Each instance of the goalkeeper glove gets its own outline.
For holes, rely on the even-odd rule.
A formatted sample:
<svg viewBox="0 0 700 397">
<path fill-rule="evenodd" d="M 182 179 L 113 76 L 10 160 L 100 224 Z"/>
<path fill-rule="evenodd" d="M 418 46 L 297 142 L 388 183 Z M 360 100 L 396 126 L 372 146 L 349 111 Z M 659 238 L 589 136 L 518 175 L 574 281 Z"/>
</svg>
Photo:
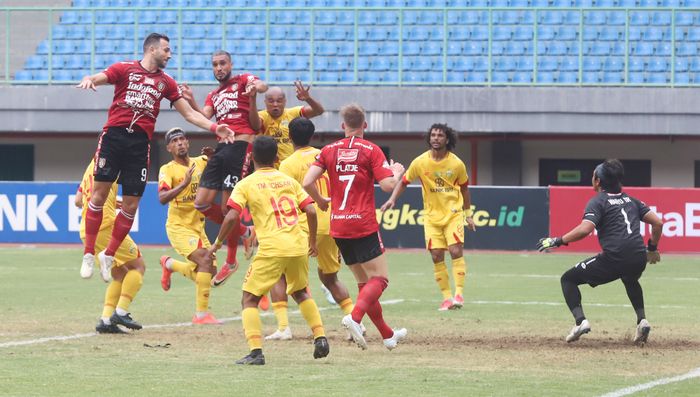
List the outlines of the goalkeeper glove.
<svg viewBox="0 0 700 397">
<path fill-rule="evenodd" d="M 554 248 L 560 247 L 562 245 L 569 245 L 564 243 L 561 237 L 544 237 L 546 238 L 541 238 L 537 244 L 537 249 L 541 252 Z"/>
<path fill-rule="evenodd" d="M 647 262 L 650 264 L 654 264 L 658 262 L 660 262 L 660 254 L 657 249 L 657 245 L 651 243 L 651 240 L 649 240 L 647 246 Z"/>
</svg>

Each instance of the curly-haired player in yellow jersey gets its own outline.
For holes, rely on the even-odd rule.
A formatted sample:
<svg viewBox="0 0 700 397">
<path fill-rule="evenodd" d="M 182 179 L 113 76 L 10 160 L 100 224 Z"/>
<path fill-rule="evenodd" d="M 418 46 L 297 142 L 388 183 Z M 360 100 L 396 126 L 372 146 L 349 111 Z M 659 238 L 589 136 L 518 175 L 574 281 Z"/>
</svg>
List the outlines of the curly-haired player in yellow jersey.
<svg viewBox="0 0 700 397">
<path fill-rule="evenodd" d="M 471 202 L 468 186 L 468 176 L 465 164 L 452 151 L 456 144 L 456 135 L 453 129 L 444 124 L 434 124 L 430 127 L 426 140 L 430 149 L 413 160 L 402 179 L 402 183 L 397 184 L 391 196 L 381 208 L 382 211 L 393 208 L 397 199 L 405 190 L 407 185 L 413 180 L 420 179 L 422 187 L 422 193 L 426 215 L 424 227 L 426 246 L 430 252 L 434 266 L 435 279 L 443 295 L 443 301 L 438 310 L 443 311 L 462 307 L 464 303 L 463 290 L 467 267 L 463 256 L 464 228 L 465 224 L 471 231 L 475 231 L 475 225 L 472 217 Z M 450 253 L 455 284 L 455 296 L 451 293 L 448 273 L 444 258 L 446 249 Z"/>
<path fill-rule="evenodd" d="M 172 128 L 164 135 L 168 151 L 172 156 L 173 160 L 159 168 L 158 197 L 161 204 L 169 204 L 166 226 L 166 231 L 171 244 L 178 253 L 188 260 L 184 262 L 176 260 L 164 254 L 160 260 L 162 270 L 161 285 L 166 292 L 170 289 L 172 271 L 177 272 L 195 282 L 196 298 L 196 311 L 192 320 L 192 324 L 221 324 L 208 310 L 212 276 L 217 273 L 215 264 L 207 252 L 210 244 L 204 230 L 204 216 L 194 206 L 195 197 L 201 176 L 207 164 L 207 156 L 189 157 L 189 141 L 184 130 L 180 128 Z"/>
<path fill-rule="evenodd" d="M 225 218 L 214 245 L 208 250 L 212 256 L 219 249 L 232 227 L 239 224 L 241 210 L 248 205 L 258 235 L 259 249 L 243 280 L 242 310 L 242 321 L 250 353 L 235 363 L 245 365 L 265 365 L 265 360 L 262 350 L 262 324 L 257 306 L 259 301 L 284 274 L 287 281 L 287 291 L 298 304 L 302 315 L 313 332 L 314 340 L 314 359 L 328 356 L 329 347 L 317 305 L 307 292 L 309 270 L 308 265 L 308 255 L 315 256 L 317 252 L 316 236 L 317 228 L 316 211 L 312 200 L 297 181 L 273 168 L 278 146 L 272 137 L 260 136 L 253 143 L 253 157 L 255 172 L 236 184 L 227 204 L 230 209 Z M 306 212 L 309 232 L 305 233 L 299 223 L 300 211 Z"/>
<path fill-rule="evenodd" d="M 127 311 L 131 303 L 142 286 L 145 267 L 141 252 L 128 234 L 115 252 L 113 264 L 109 269 L 100 263 L 100 271 L 102 279 L 109 284 L 106 291 L 102 315 L 95 329 L 99 334 L 109 334 L 126 333 L 117 325 L 122 325 L 130 329 L 138 330 L 142 328 L 140 324 L 133 320 Z M 117 186 L 115 182 L 108 192 L 104 204 L 104 216 L 95 240 L 95 247 L 99 252 L 109 244 L 116 217 L 116 211 L 121 203 L 117 201 Z M 74 204 L 83 210 L 80 225 L 80 238 L 84 242 L 86 238 L 86 215 L 88 204 L 94 191 L 94 158 L 85 170 L 80 186 L 76 194 Z M 89 263 L 83 262 L 80 271 L 81 277 L 87 279 L 93 276 L 93 266 Z"/>
</svg>

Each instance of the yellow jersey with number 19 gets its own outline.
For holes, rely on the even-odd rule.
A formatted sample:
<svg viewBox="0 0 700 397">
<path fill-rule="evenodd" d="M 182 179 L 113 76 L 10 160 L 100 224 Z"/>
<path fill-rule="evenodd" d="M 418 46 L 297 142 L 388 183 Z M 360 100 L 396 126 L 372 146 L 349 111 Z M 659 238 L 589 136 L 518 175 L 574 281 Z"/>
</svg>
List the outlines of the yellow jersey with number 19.
<svg viewBox="0 0 700 397">
<path fill-rule="evenodd" d="M 279 170 L 294 179 L 301 184 L 309 168 L 313 163 L 320 150 L 310 146 L 297 150 L 280 164 Z M 321 211 L 315 203 L 317 212 L 318 228 L 317 235 L 330 235 L 330 205 L 328 211 Z M 316 181 L 316 186 L 320 193 L 324 197 L 330 197 L 330 189 L 328 175 L 324 172 L 322 176 Z M 306 214 L 302 213 L 300 217 L 300 221 L 305 231 L 308 232 L 308 227 L 306 219 Z"/>
<path fill-rule="evenodd" d="M 278 145 L 278 159 L 274 167 L 279 167 L 280 162 L 290 156 L 294 151 L 293 145 L 289 136 L 289 122 L 298 117 L 303 116 L 302 105 L 297 107 L 285 108 L 281 116 L 275 119 L 265 110 L 259 111 L 259 116 L 262 122 L 262 130 L 261 135 L 265 135 L 273 137 L 276 141 Z"/>
<path fill-rule="evenodd" d="M 185 227 L 192 230 L 199 231 L 204 227 L 204 217 L 199 211 L 194 208 L 194 202 L 199 182 L 204 169 L 207 163 L 207 156 L 199 156 L 191 158 L 187 166 L 178 163 L 173 160 L 163 165 L 160 169 L 158 187 L 158 191 L 169 190 L 178 185 L 185 179 L 186 174 L 193 165 L 195 168 L 189 185 L 182 190 L 174 199 L 169 202 L 168 214 L 166 224 L 167 228 L 175 226 Z"/>
<path fill-rule="evenodd" d="M 412 161 L 403 178 L 403 183 L 408 184 L 416 179 L 420 179 L 425 210 L 428 223 L 436 225 L 445 225 L 457 211 L 461 216 L 463 209 L 463 199 L 460 187 L 468 183 L 468 176 L 465 164 L 453 152 L 448 152 L 446 157 L 438 161 L 433 159 L 429 150 Z"/>
<path fill-rule="evenodd" d="M 82 178 L 79 190 L 82 194 L 82 207 L 80 227 L 80 235 L 85 237 L 85 226 L 86 218 L 85 218 L 89 202 L 93 191 L 94 179 L 94 158 L 87 167 Z M 110 229 L 113 227 L 116 216 L 116 200 L 118 187 L 115 182 L 111 187 L 108 195 L 103 207 L 103 217 L 100 230 Z"/>
<path fill-rule="evenodd" d="M 259 244 L 257 256 L 262 257 L 289 257 L 302 256 L 308 254 L 308 237 L 299 223 L 299 219 L 302 209 L 313 202 L 296 180 L 273 168 L 266 167 L 257 170 L 239 182 L 235 187 L 227 203 L 229 207 L 240 212 L 247 206 L 252 217 Z"/>
</svg>

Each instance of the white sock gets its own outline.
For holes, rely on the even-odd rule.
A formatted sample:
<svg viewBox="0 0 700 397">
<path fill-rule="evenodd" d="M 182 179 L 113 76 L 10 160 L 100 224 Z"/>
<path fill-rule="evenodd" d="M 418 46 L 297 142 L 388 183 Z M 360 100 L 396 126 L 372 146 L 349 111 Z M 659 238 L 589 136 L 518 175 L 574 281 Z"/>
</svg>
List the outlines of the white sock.
<svg viewBox="0 0 700 397">
<path fill-rule="evenodd" d="M 201 312 L 197 311 L 195 314 L 198 319 L 200 319 L 204 318 L 207 314 L 207 312 Z"/>
<path fill-rule="evenodd" d="M 250 237 L 252 233 L 251 232 L 251 227 L 247 225 L 246 230 L 240 237 L 244 239 L 246 239 Z"/>
<path fill-rule="evenodd" d="M 172 258 L 168 258 L 165 263 L 165 267 L 169 270 L 172 270 L 172 265 L 174 261 L 174 259 Z"/>
<path fill-rule="evenodd" d="M 121 316 L 128 314 L 129 313 L 125 310 L 121 308 L 117 307 L 116 309 L 116 313 Z"/>
<path fill-rule="evenodd" d="M 104 324 L 107 325 L 111 325 L 111 322 L 109 318 L 107 317 L 102 317 L 101 319 Z"/>
</svg>

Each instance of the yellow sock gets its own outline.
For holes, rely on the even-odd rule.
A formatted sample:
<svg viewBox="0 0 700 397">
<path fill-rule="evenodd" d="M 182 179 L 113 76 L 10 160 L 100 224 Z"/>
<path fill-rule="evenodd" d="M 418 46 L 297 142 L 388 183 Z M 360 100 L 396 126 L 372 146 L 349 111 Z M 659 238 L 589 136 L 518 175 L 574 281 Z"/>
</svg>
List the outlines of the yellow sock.
<svg viewBox="0 0 700 397">
<path fill-rule="evenodd" d="M 171 269 L 176 272 L 181 274 L 187 278 L 191 280 L 195 281 L 196 277 L 196 273 L 192 270 L 192 266 L 189 262 L 178 261 L 173 259 L 171 265 Z"/>
<path fill-rule="evenodd" d="M 452 264 L 453 275 L 455 280 L 455 295 L 463 295 L 463 289 L 466 276 L 467 266 L 463 256 L 457 259 L 453 259 Z"/>
<path fill-rule="evenodd" d="M 242 320 L 245 336 L 250 349 L 251 350 L 262 348 L 262 324 L 257 306 L 252 308 L 245 308 L 242 312 Z"/>
<path fill-rule="evenodd" d="M 345 315 L 350 314 L 354 308 L 353 300 L 349 297 L 345 299 L 338 303 L 341 309 Z"/>
<path fill-rule="evenodd" d="M 143 275 L 139 271 L 135 270 L 129 270 L 122 281 L 122 285 L 120 297 L 116 307 L 128 311 L 129 306 L 142 286 L 143 282 Z"/>
<path fill-rule="evenodd" d="M 325 332 L 323 326 L 319 310 L 315 302 L 311 297 L 302 302 L 299 306 L 300 311 L 313 333 L 314 338 L 325 336 Z"/>
<path fill-rule="evenodd" d="M 434 264 L 434 271 L 435 279 L 440 289 L 444 299 L 448 299 L 452 298 L 449 280 L 449 275 L 444 261 L 440 262 Z"/>
<path fill-rule="evenodd" d="M 196 312 L 207 312 L 208 310 L 209 296 L 210 298 L 211 283 L 212 275 L 208 272 L 197 272 L 195 280 L 196 288 Z"/>
<path fill-rule="evenodd" d="M 288 303 L 285 301 L 281 301 L 277 302 L 272 302 L 271 306 L 272 306 L 278 325 L 278 330 L 283 331 L 289 326 L 288 313 L 287 314 L 288 307 Z"/>
<path fill-rule="evenodd" d="M 108 286 L 106 291 L 102 315 L 103 318 L 109 318 L 113 313 L 115 309 L 120 296 L 121 291 L 122 287 L 122 282 L 118 281 L 112 280 Z"/>
</svg>

